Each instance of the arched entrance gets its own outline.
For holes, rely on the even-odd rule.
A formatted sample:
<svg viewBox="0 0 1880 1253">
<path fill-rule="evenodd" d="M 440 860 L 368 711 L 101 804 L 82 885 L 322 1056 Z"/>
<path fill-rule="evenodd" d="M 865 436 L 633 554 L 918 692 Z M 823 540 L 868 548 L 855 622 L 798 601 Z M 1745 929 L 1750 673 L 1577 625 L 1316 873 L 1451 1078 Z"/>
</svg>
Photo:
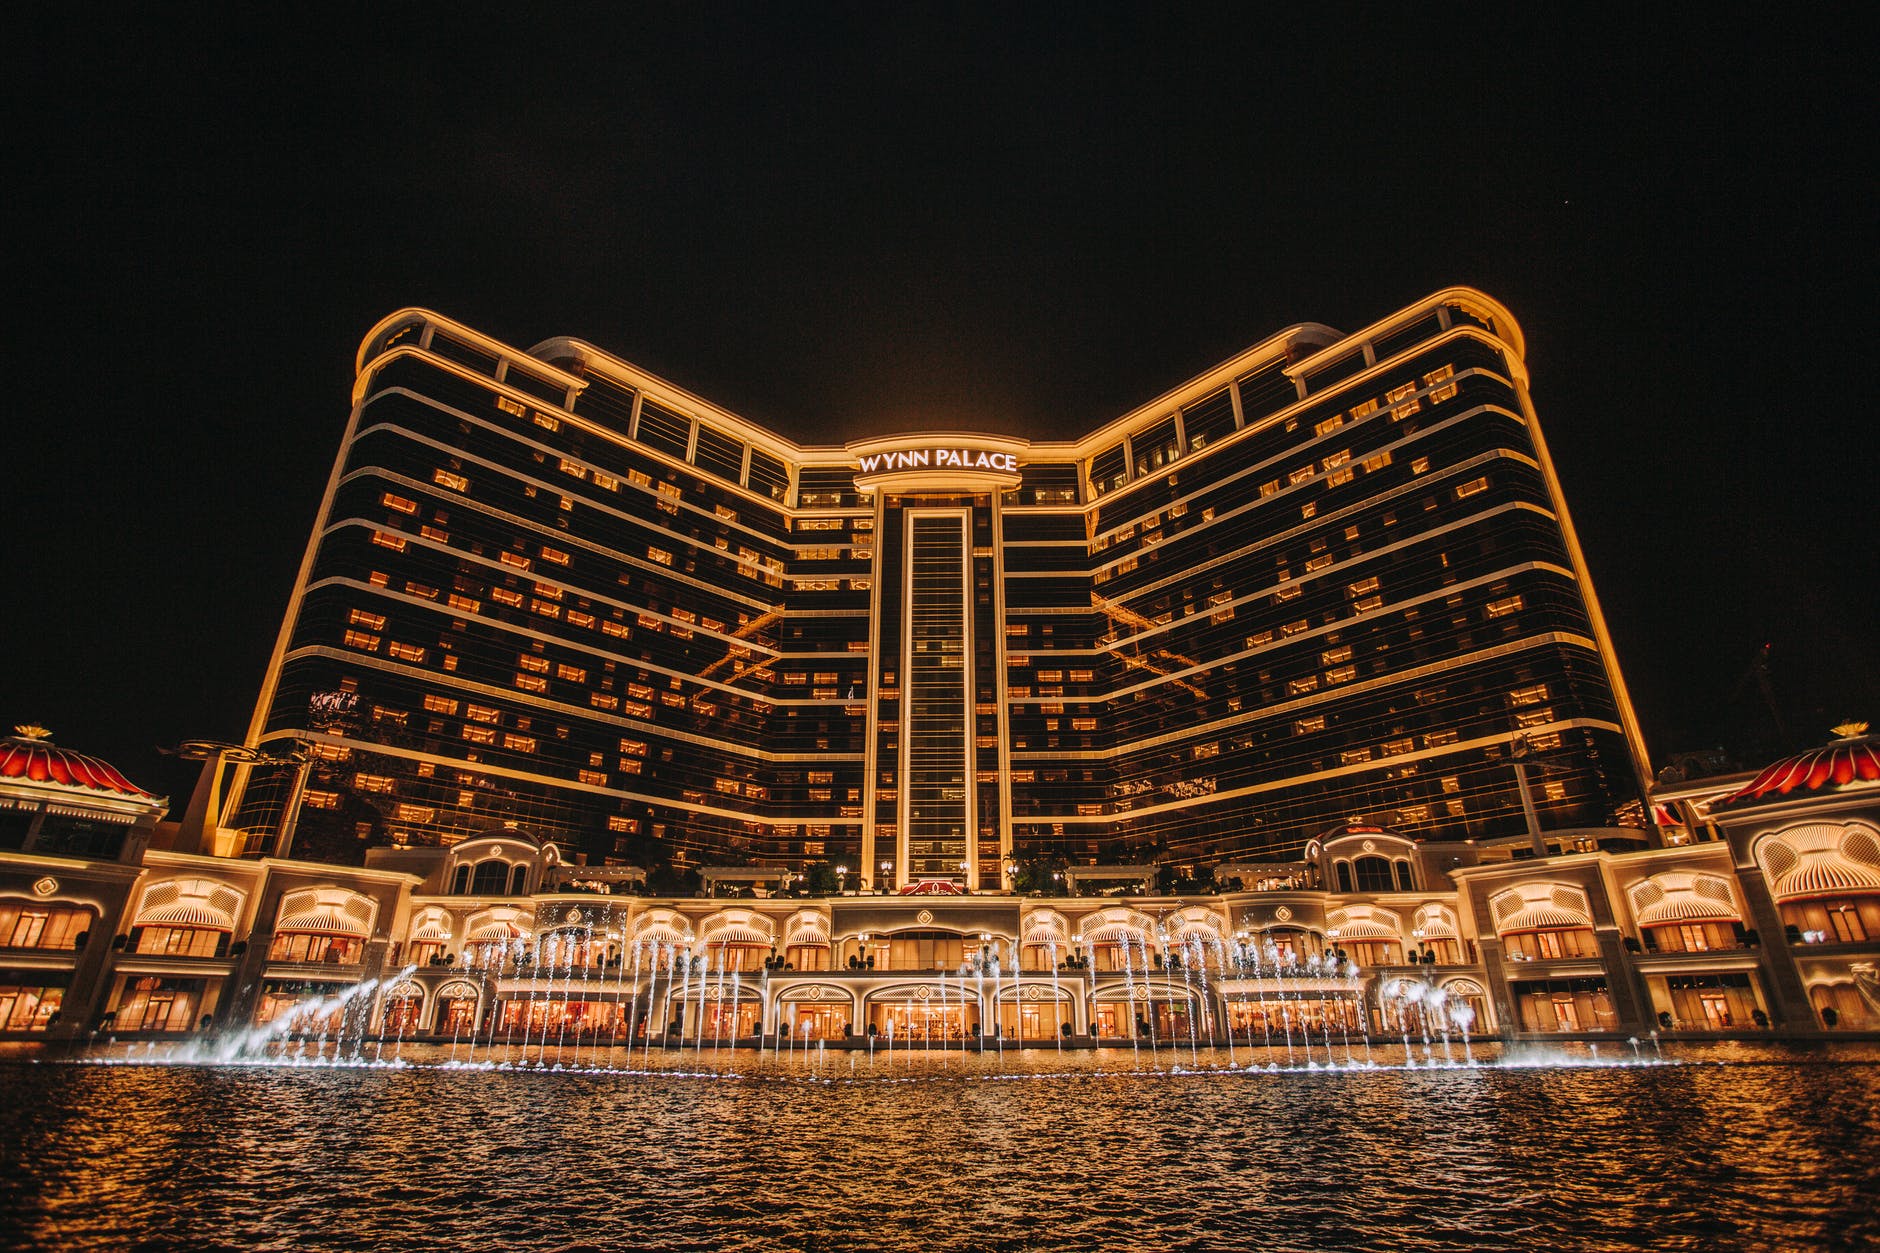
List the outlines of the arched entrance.
<svg viewBox="0 0 1880 1253">
<path fill-rule="evenodd" d="M 980 1001 L 971 988 L 940 982 L 891 987 L 870 995 L 866 1008 L 867 1024 L 872 1034 L 894 1043 L 935 1046 L 961 1043 L 980 1034 Z"/>
</svg>

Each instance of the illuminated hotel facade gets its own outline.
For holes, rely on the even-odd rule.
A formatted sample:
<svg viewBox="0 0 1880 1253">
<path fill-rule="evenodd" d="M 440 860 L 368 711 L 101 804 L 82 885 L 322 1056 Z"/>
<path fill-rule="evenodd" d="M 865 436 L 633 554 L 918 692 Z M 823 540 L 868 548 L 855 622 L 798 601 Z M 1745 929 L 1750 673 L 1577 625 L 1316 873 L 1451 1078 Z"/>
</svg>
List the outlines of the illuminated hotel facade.
<svg viewBox="0 0 1880 1253">
<path fill-rule="evenodd" d="M 552 339 L 524 352 L 424 310 L 401 310 L 373 329 L 360 349 L 351 416 L 263 686 L 247 743 L 264 751 L 307 745 L 308 762 L 238 769 L 226 815 L 233 852 L 359 860 L 363 846 L 436 846 L 519 831 L 591 866 L 850 867 L 854 885 L 890 889 L 940 877 L 997 890 L 1020 865 L 1160 864 L 1196 874 L 1226 865 L 1297 860 L 1328 829 L 1371 824 L 1421 843 L 1495 839 L 1538 827 L 1599 829 L 1642 794 L 1646 756 L 1528 392 L 1521 330 L 1483 293 L 1451 288 L 1352 334 L 1295 325 L 1076 442 L 931 432 L 825 447 L 796 445 L 577 339 Z"/>
</svg>

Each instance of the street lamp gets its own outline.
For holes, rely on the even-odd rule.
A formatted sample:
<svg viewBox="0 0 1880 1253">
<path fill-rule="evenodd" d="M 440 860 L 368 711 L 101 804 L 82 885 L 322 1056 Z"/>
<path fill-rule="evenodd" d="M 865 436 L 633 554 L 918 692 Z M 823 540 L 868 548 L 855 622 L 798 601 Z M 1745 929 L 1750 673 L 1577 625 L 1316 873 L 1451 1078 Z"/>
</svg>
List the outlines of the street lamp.
<svg viewBox="0 0 1880 1253">
<path fill-rule="evenodd" d="M 835 872 L 838 878 L 838 890 L 839 894 L 843 894 L 845 886 L 846 877 L 849 872 L 848 867 L 844 864 L 840 864 L 835 867 Z"/>
</svg>

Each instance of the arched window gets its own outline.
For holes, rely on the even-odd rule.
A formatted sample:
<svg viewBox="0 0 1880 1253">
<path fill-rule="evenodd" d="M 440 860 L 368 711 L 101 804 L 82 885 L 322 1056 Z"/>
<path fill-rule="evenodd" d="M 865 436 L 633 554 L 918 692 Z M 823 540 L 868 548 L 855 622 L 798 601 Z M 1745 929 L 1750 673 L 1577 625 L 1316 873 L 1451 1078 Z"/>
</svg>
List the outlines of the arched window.
<svg viewBox="0 0 1880 1253">
<path fill-rule="evenodd" d="M 1335 863 L 1336 880 L 1340 892 L 1349 893 L 1354 891 L 1350 861 L 1340 860 Z"/>
<path fill-rule="evenodd" d="M 1395 862 L 1397 889 L 1404 892 L 1415 891 L 1415 886 L 1411 861 L 1400 859 Z"/>
<path fill-rule="evenodd" d="M 469 894 L 471 869 L 469 865 L 461 865 L 456 869 L 450 893 L 460 895 Z"/>
<path fill-rule="evenodd" d="M 0 947 L 21 949 L 72 950 L 80 937 L 88 937 L 93 927 L 94 914 L 91 909 L 80 906 L 22 901 L 0 902 Z"/>
<path fill-rule="evenodd" d="M 527 873 L 528 868 L 526 864 L 517 864 L 511 869 L 508 890 L 511 895 L 521 895 L 525 893 Z"/>
<path fill-rule="evenodd" d="M 1392 867 L 1388 860 L 1380 856 L 1368 855 L 1357 858 L 1354 865 L 1357 888 L 1359 892 L 1390 892 L 1393 888 Z"/>
<path fill-rule="evenodd" d="M 504 891 L 508 869 L 507 863 L 499 860 L 492 859 L 483 861 L 476 866 L 472 884 L 472 895 L 501 895 Z"/>
</svg>

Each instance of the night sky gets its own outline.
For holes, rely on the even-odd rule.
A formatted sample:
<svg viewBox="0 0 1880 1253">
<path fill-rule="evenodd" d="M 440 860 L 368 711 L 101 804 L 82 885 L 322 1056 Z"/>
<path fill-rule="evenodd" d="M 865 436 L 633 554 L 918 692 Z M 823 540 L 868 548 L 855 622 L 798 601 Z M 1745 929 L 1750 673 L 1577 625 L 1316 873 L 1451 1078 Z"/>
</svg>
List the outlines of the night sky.
<svg viewBox="0 0 1880 1253">
<path fill-rule="evenodd" d="M 1183 9 L 893 4 L 549 8 L 537 22 L 478 6 L 360 7 L 295 28 L 61 6 L 11 30 L 7 82 L 9 349 L 0 478 L 5 528 L 0 723 L 35 721 L 180 801 L 193 777 L 155 746 L 242 735 L 345 421 L 355 349 L 373 322 L 402 305 L 428 306 L 515 345 L 573 334 L 804 443 L 942 425 L 1051 438 L 1082 434 L 1288 325 L 1309 319 L 1352 331 L 1442 286 L 1473 284 L 1509 305 L 1526 330 L 1534 394 L 1654 755 L 1724 744 L 1749 758 L 1824 738 L 1837 720 L 1880 717 L 1871 332 L 1874 178 L 1861 141 L 1875 112 L 1872 74 L 1848 32 L 1797 26 L 1791 10 L 1689 9 L 1683 20 L 1570 6 Z M 1766 642 L 1780 732 L 1749 667 Z"/>
</svg>

